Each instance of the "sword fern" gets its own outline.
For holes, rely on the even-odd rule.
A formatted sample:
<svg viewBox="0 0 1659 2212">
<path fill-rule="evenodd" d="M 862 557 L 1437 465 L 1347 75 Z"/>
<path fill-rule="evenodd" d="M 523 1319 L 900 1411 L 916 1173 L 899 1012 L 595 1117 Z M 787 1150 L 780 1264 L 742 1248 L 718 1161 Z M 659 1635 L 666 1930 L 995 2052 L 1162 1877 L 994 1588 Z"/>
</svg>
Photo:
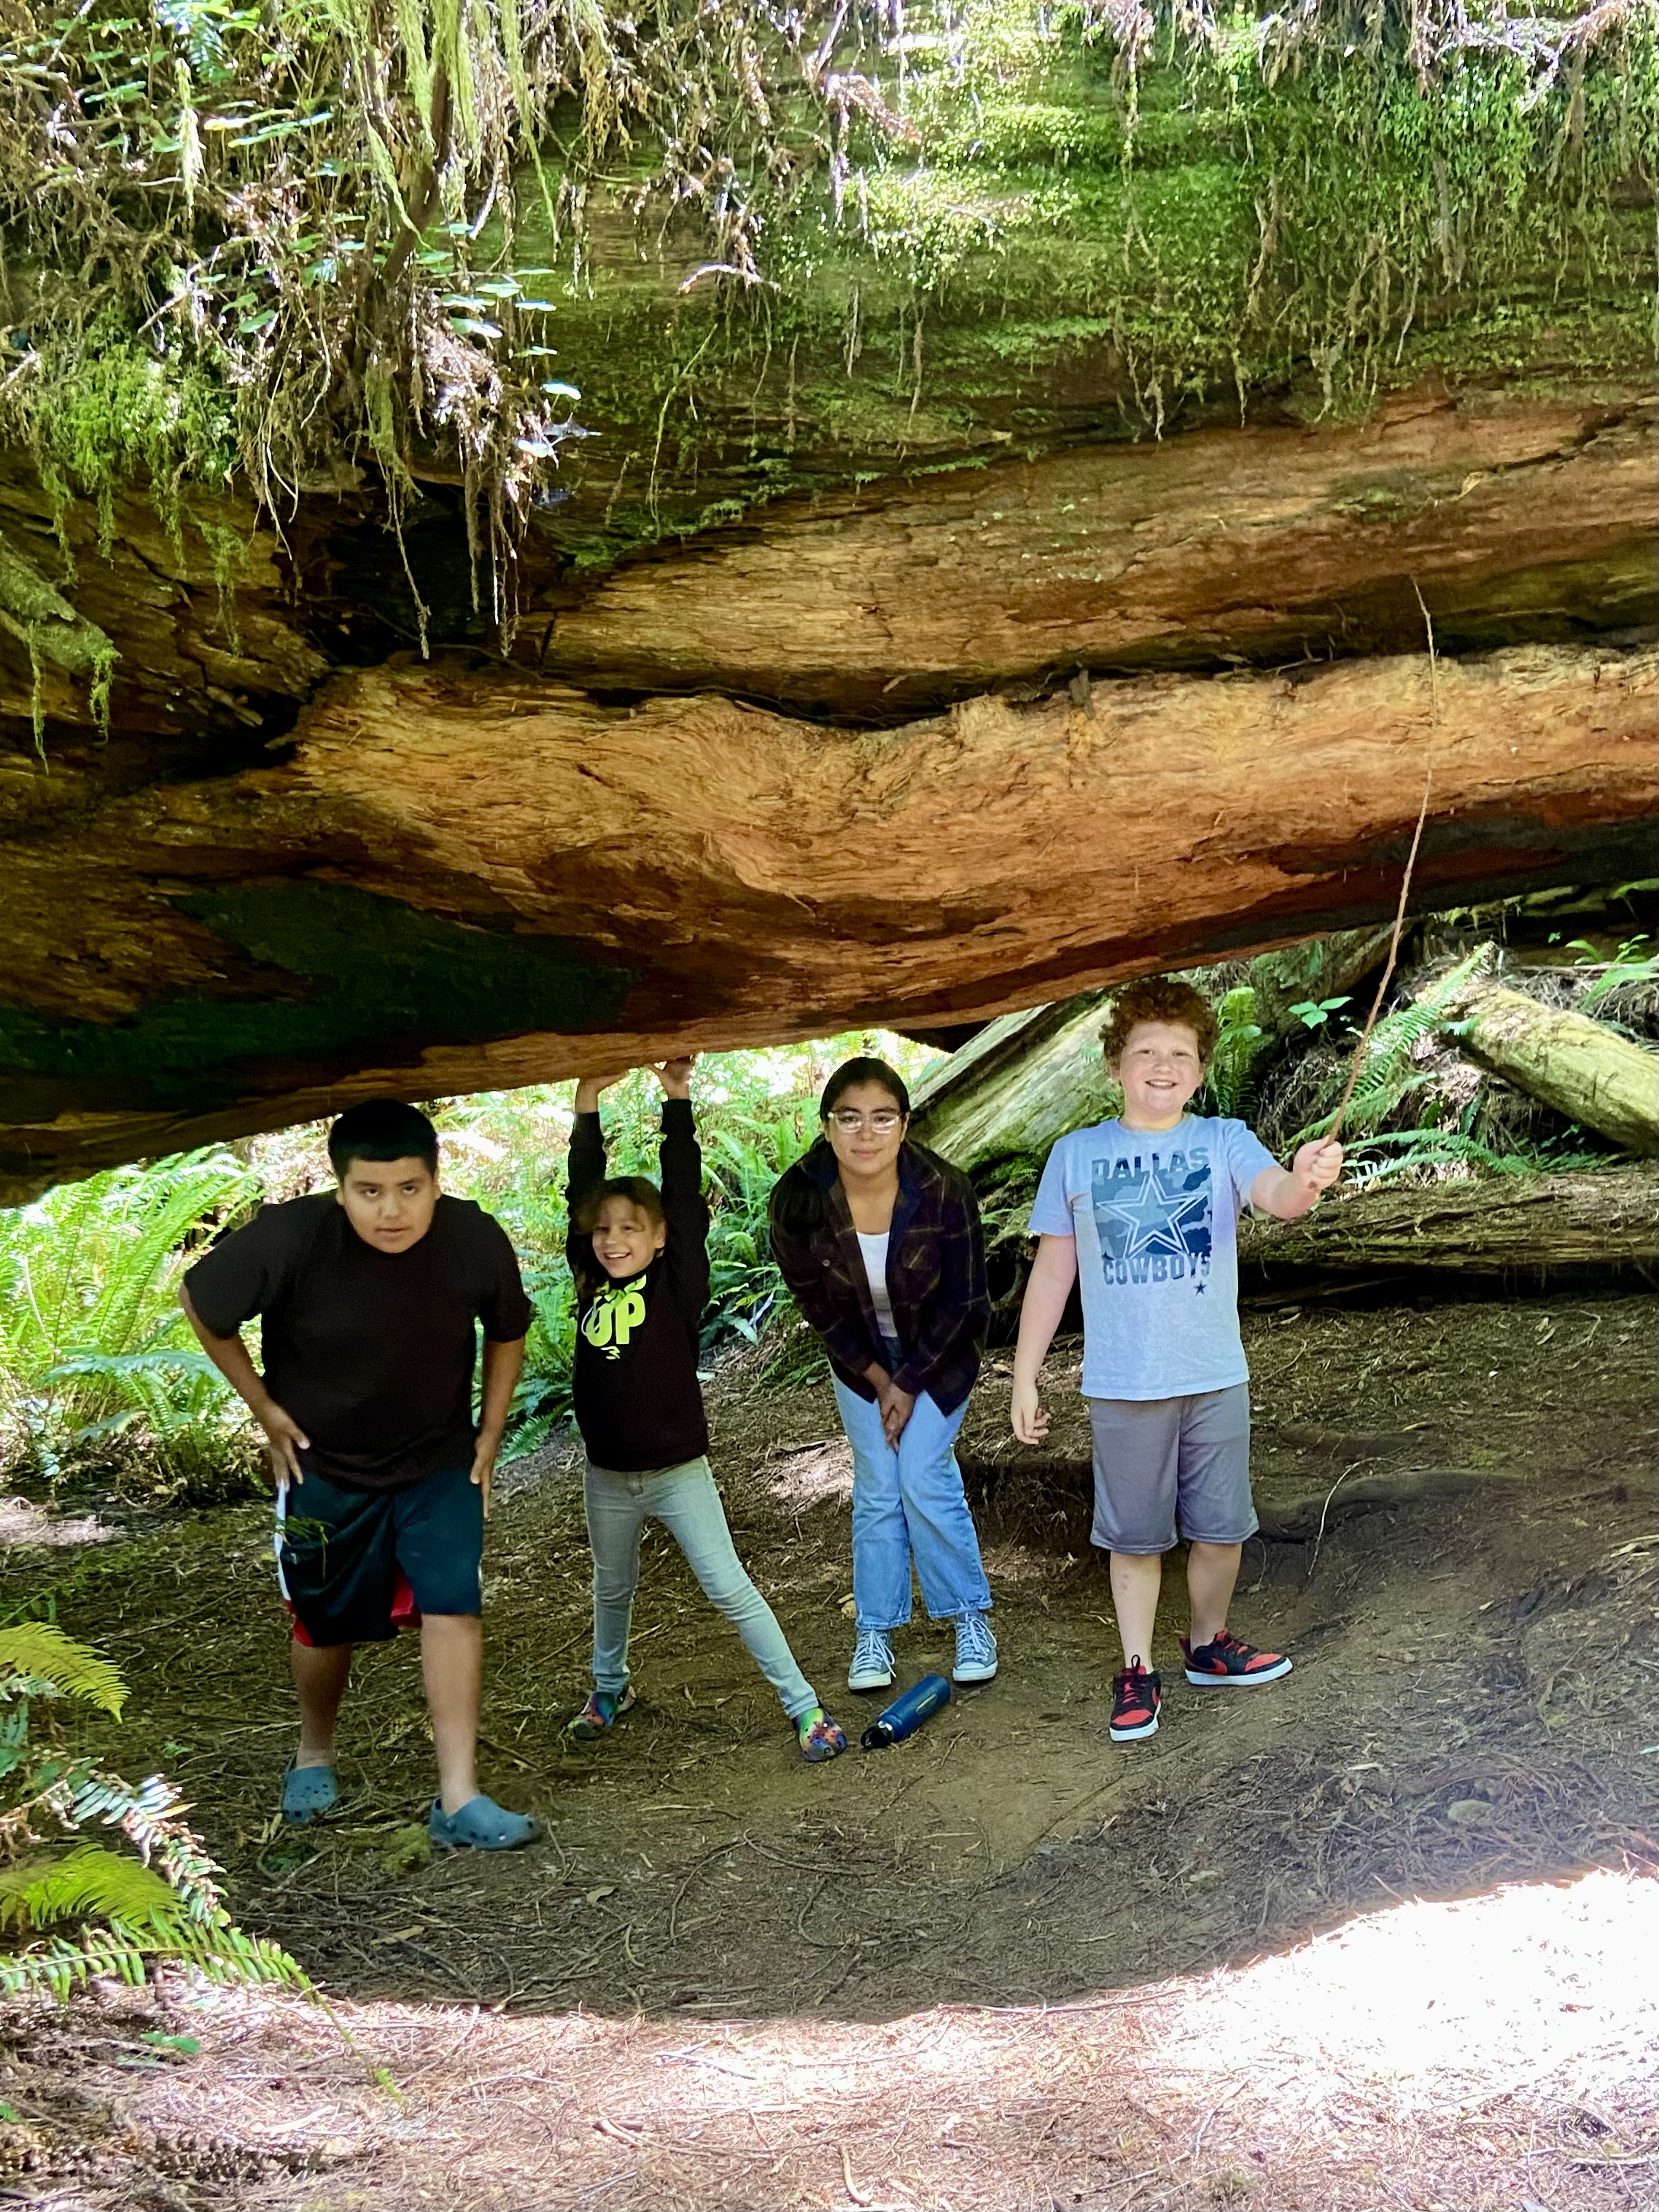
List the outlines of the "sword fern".
<svg viewBox="0 0 1659 2212">
<path fill-rule="evenodd" d="M 213 1863 L 184 1820 L 176 1790 L 160 1775 L 136 1785 L 55 1741 L 36 1741 L 35 1705 L 77 1699 L 118 1719 L 127 1692 L 118 1669 L 102 1656 L 47 1621 L 26 1620 L 0 1630 L 0 1850 L 15 1855 L 0 1868 L 0 1996 L 45 1991 L 62 1998 L 94 1975 L 111 1975 L 137 1984 L 157 1960 L 188 1962 L 214 1980 L 307 1984 L 303 1972 L 280 1947 L 238 1929 L 225 1910 Z M 131 1848 L 126 1852 L 84 1838 L 82 1831 L 94 1825 L 118 1832 Z"/>
</svg>

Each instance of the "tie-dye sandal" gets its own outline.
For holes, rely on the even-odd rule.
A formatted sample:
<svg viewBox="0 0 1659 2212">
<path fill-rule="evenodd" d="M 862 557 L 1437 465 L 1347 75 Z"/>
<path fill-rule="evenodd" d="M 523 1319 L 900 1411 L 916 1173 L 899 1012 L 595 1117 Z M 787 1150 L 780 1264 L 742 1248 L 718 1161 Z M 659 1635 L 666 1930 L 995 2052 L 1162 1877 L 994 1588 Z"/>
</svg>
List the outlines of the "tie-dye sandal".
<svg viewBox="0 0 1659 2212">
<path fill-rule="evenodd" d="M 631 1711 L 636 1701 L 631 1686 L 619 1694 L 596 1689 L 590 1693 L 582 1709 L 565 1725 L 564 1735 L 578 1741 L 593 1741 L 604 1737 Z"/>
<path fill-rule="evenodd" d="M 837 1723 L 821 1708 L 814 1708 L 799 1717 L 796 1723 L 798 1743 L 804 1759 L 810 1763 L 820 1763 L 840 1755 L 848 1747 L 846 1735 Z"/>
</svg>

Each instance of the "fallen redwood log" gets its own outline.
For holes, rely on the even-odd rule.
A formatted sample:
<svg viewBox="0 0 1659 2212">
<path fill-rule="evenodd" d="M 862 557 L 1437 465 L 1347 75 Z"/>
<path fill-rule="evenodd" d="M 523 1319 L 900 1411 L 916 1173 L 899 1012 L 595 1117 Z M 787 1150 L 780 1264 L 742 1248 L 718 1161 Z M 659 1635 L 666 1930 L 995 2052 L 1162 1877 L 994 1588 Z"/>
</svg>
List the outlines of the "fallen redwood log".
<svg viewBox="0 0 1659 2212">
<path fill-rule="evenodd" d="M 1256 994 L 1255 1019 L 1270 1038 L 1303 1032 L 1301 1017 L 1291 1011 L 1294 1004 L 1351 995 L 1358 983 L 1386 959 L 1393 933 L 1391 924 L 1338 932 L 1306 944 L 1261 955 L 1252 962 L 1249 981 Z"/>
<path fill-rule="evenodd" d="M 427 1097 L 543 1081 L 684 1051 L 757 1046 L 866 1024 L 939 1026 L 1055 1001 L 1125 977 L 1255 951 L 1393 913 L 1432 728 L 1436 785 L 1413 885 L 1424 906 L 1503 895 L 1551 874 L 1595 881 L 1630 866 L 1652 811 L 1653 654 L 1644 647 L 1534 646 L 1437 664 L 1437 689 L 1425 656 L 1314 663 L 1269 674 L 1134 676 L 1028 705 L 988 695 L 894 731 L 810 724 L 720 698 L 602 699 L 502 664 L 448 655 L 356 672 L 309 708 L 283 761 L 100 794 L 91 770 L 27 778 L 0 911 L 0 1194 L 23 1199 L 64 1176 L 325 1114 L 377 1093 Z"/>
<path fill-rule="evenodd" d="M 1659 1152 L 1659 1058 L 1608 1025 L 1577 1012 L 1542 1004 L 1521 993 L 1476 978 L 1448 1003 L 1443 1018 L 1461 1052 L 1582 1126 L 1595 1129 L 1629 1152 L 1650 1157 Z"/>
<path fill-rule="evenodd" d="M 1117 1092 L 1106 1074 L 1099 1033 L 1112 993 L 1097 991 L 998 1018 L 925 1074 L 912 1090 L 915 1137 L 970 1173 L 1010 1153 L 1041 1154 L 1061 1135 L 1116 1111 Z M 1301 1025 L 1291 1007 L 1298 1000 L 1347 993 L 1387 952 L 1393 930 L 1386 926 L 1338 933 L 1259 957 L 1251 963 L 1250 981 L 1258 996 L 1257 1018 L 1270 1035 L 1282 1036 Z"/>
<path fill-rule="evenodd" d="M 1633 1167 L 1525 1177 L 1503 1177 L 1437 1184 L 1428 1188 L 1341 1191 L 1302 1220 L 1290 1223 L 1251 1217 L 1241 1224 L 1240 1262 L 1272 1275 L 1289 1270 L 1368 1273 L 1425 1268 L 1480 1276 L 1547 1273 L 1572 1266 L 1652 1266 L 1659 1257 L 1659 1182 L 1649 1169 Z"/>
</svg>

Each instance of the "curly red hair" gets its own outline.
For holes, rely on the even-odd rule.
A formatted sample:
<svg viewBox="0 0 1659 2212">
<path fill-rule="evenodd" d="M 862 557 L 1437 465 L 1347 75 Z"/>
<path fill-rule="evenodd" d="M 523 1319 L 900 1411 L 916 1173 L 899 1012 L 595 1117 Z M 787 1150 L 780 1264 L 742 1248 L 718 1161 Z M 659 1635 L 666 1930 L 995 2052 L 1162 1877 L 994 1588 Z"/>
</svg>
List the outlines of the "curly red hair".
<svg viewBox="0 0 1659 2212">
<path fill-rule="evenodd" d="M 1144 1023 L 1176 1024 L 1188 1027 L 1195 1036 L 1201 1063 L 1207 1068 L 1218 1042 L 1218 1026 L 1215 1012 L 1205 995 L 1186 981 L 1167 976 L 1152 976 L 1133 981 L 1115 994 L 1100 1036 L 1108 1064 L 1115 1060 L 1124 1050 L 1134 1025 Z"/>
</svg>

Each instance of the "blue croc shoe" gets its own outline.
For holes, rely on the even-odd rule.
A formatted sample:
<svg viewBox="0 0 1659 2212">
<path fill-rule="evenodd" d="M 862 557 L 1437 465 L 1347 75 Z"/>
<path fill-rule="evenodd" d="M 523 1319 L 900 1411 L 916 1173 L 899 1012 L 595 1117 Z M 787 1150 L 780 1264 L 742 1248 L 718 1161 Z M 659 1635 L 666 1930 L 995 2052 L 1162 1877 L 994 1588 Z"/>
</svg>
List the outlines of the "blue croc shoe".
<svg viewBox="0 0 1659 2212">
<path fill-rule="evenodd" d="M 299 1767 L 291 1762 L 284 1776 L 281 1808 L 284 1820 L 293 1825 L 307 1825 L 336 1811 L 340 1802 L 337 1771 L 333 1765 Z"/>
<path fill-rule="evenodd" d="M 539 1825 L 530 1817 L 507 1810 L 482 1793 L 466 1802 L 453 1814 L 444 1814 L 440 1799 L 434 1799 L 428 1824 L 430 1840 L 436 1849 L 507 1850 L 520 1847 L 538 1839 L 542 1832 Z"/>
</svg>

